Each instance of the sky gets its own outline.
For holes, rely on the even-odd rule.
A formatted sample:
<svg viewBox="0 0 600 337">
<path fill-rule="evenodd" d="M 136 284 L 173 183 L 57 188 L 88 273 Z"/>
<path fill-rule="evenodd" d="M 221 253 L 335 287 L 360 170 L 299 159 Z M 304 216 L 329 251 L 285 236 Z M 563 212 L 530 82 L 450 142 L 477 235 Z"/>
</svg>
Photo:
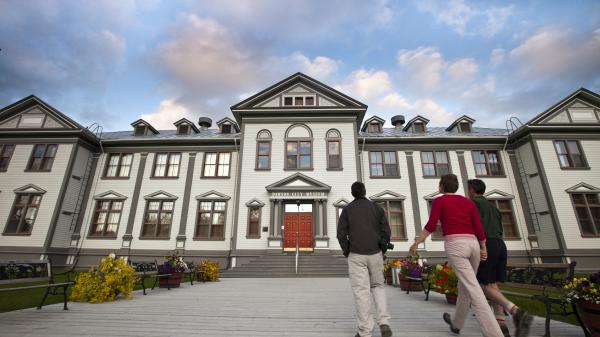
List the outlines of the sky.
<svg viewBox="0 0 600 337">
<path fill-rule="evenodd" d="M 526 121 L 581 87 L 600 93 L 600 1 L 481 1 L 459 0 L 444 1 L 328 0 L 221 0 L 217 1 L 131 0 L 58 1 L 54 0 L 0 0 L 0 106 L 6 106 L 32 93 L 85 126 L 98 121 L 106 131 L 127 130 L 135 119 L 143 118 L 159 129 L 174 129 L 172 123 L 184 117 L 196 122 L 201 115 L 215 121 L 231 115 L 230 106 L 298 71 L 313 77 L 368 105 L 367 116 L 377 115 L 389 121 L 392 116 L 402 114 L 409 119 L 419 114 L 431 119 L 430 125 L 445 126 L 465 113 L 476 119 L 476 127 L 504 127 L 506 119 L 512 115 Z"/>
</svg>

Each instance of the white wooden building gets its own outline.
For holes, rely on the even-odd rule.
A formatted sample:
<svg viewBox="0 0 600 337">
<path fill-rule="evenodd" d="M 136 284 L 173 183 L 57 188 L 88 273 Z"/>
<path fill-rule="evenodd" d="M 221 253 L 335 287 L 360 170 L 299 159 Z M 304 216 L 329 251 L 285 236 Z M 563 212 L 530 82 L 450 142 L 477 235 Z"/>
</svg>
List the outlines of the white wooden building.
<svg viewBox="0 0 600 337">
<path fill-rule="evenodd" d="M 396 248 L 391 254 L 403 256 L 428 218 L 429 204 L 437 195 L 438 176 L 450 172 L 460 177 L 462 194 L 468 179 L 483 178 L 488 188 L 486 196 L 495 201 L 502 212 L 507 244 L 512 259 L 546 262 L 576 260 L 581 270 L 600 267 L 600 95 L 581 88 L 526 123 L 514 121 L 510 128 L 480 128 L 472 117 L 462 116 L 446 128 L 429 126 L 427 116 L 393 117 L 392 128 L 383 127 L 386 121 L 376 116 L 364 119 L 368 106 L 299 72 L 231 107 L 232 116 L 221 119 L 213 128 L 211 119 L 201 118 L 197 123 L 184 119 L 174 121 L 173 130 L 157 130 L 144 120 L 133 121 L 131 130 L 99 133 L 95 128 L 85 128 L 33 95 L 0 110 L 0 259 L 52 257 L 56 264 L 92 265 L 111 251 L 136 260 L 160 258 L 176 248 L 192 259 L 212 258 L 231 268 L 264 254 L 278 254 L 298 247 L 307 254 L 340 254 L 335 234 L 338 214 L 351 199 L 350 184 L 357 180 L 365 181 L 368 197 L 382 205 L 389 216 Z M 443 240 L 438 233 L 425 242 L 423 255 L 430 260 L 444 259 Z"/>
</svg>

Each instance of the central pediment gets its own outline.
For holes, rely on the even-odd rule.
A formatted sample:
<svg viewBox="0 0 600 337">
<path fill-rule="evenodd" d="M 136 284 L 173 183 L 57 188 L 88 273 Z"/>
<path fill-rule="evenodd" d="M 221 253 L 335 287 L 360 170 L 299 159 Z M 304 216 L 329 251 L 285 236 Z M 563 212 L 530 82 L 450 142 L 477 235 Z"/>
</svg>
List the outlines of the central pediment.
<svg viewBox="0 0 600 337">
<path fill-rule="evenodd" d="M 301 173 L 296 173 L 292 175 L 274 183 L 270 185 L 266 186 L 266 190 L 270 192 L 293 191 L 318 191 L 327 192 L 331 190 L 331 186 L 323 183 L 313 178 L 307 176 Z"/>
</svg>

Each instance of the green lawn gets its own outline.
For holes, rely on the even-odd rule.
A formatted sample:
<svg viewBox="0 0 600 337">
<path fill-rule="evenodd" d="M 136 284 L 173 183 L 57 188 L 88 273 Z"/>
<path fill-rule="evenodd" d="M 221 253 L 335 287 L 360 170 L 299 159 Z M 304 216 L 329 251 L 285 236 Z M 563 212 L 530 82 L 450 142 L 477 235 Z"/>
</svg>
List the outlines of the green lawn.
<svg viewBox="0 0 600 337">
<path fill-rule="evenodd" d="M 0 312 L 4 312 L 35 307 L 39 304 L 46 290 L 45 288 L 41 288 L 37 289 L 33 289 L 3 293 L 0 293 Z M 50 294 L 46 300 L 45 305 L 63 302 L 62 288 L 59 288 L 56 295 Z M 7 288 L 34 285 L 45 284 L 48 282 L 33 282 L 35 283 L 12 284 L 0 285 L 0 288 Z M 66 281 L 66 276 L 60 275 L 55 277 L 55 282 L 58 283 Z M 152 279 L 146 279 L 145 284 L 148 290 L 155 281 Z M 134 288 L 137 290 L 142 288 L 141 283 Z M 71 287 L 69 287 L 69 296 L 70 294 Z"/>
</svg>

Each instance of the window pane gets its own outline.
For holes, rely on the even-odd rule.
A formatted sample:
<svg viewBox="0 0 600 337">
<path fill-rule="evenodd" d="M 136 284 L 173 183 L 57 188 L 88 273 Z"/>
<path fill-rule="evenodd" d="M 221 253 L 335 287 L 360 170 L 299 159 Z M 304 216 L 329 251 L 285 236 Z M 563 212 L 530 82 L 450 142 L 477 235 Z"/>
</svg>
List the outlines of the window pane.
<svg viewBox="0 0 600 337">
<path fill-rule="evenodd" d="M 205 164 L 216 164 L 217 160 L 217 154 L 215 153 L 207 153 L 206 156 L 205 160 Z"/>
<path fill-rule="evenodd" d="M 588 209 L 584 207 L 576 207 L 576 214 L 581 227 L 582 234 L 585 235 L 595 235 L 595 233 L 591 218 L 589 216 Z"/>
<path fill-rule="evenodd" d="M 293 98 L 291 97 L 285 97 L 284 100 L 284 105 L 289 106 L 291 106 L 293 103 Z"/>
<path fill-rule="evenodd" d="M 311 159 L 310 155 L 303 155 L 301 156 L 300 157 L 300 168 L 310 168 L 311 164 Z"/>
<path fill-rule="evenodd" d="M 600 206 L 599 197 L 599 195 L 597 194 L 587 194 L 585 195 L 589 206 Z"/>
<path fill-rule="evenodd" d="M 564 141 L 556 141 L 554 142 L 555 148 L 558 154 L 567 154 L 567 151 L 566 146 Z"/>
<path fill-rule="evenodd" d="M 302 106 L 303 104 L 303 97 L 295 97 L 294 100 L 295 104 L 294 105 L 298 106 Z"/>
<path fill-rule="evenodd" d="M 173 210 L 173 202 L 169 201 L 166 201 L 162 203 L 162 210 L 165 211 Z"/>
<path fill-rule="evenodd" d="M 487 154 L 490 171 L 490 175 L 498 175 L 502 174 L 497 151 L 489 151 Z"/>
<path fill-rule="evenodd" d="M 294 154 L 293 156 L 288 155 L 287 160 L 287 168 L 297 168 L 297 158 Z"/>
<path fill-rule="evenodd" d="M 473 156 L 475 164 L 476 163 L 484 163 L 486 162 L 485 153 L 484 151 L 473 151 Z"/>
<path fill-rule="evenodd" d="M 31 197 L 31 202 L 29 202 L 33 205 L 37 205 L 39 204 L 41 200 L 41 196 L 37 195 L 35 195 Z"/>
<path fill-rule="evenodd" d="M 45 152 L 46 146 L 44 145 L 36 145 L 34 148 L 33 152 L 33 156 L 38 158 L 43 157 Z"/>
<path fill-rule="evenodd" d="M 437 151 L 439 152 L 435 152 L 436 163 L 441 164 L 443 164 L 448 163 L 447 152 L 441 151 Z"/>
<path fill-rule="evenodd" d="M 402 212 L 402 203 L 399 201 L 390 201 L 389 203 L 390 207 L 390 211 L 395 212 Z"/>
<path fill-rule="evenodd" d="M 203 225 L 209 226 L 211 222 L 211 217 L 210 213 L 201 213 L 200 215 L 199 222 L 202 226 Z"/>
<path fill-rule="evenodd" d="M 383 164 L 371 164 L 370 166 L 371 176 L 383 176 Z"/>
<path fill-rule="evenodd" d="M 422 163 L 424 164 L 429 163 L 434 163 L 434 161 L 433 152 L 421 152 Z"/>
<path fill-rule="evenodd" d="M 476 164 L 475 167 L 476 175 L 487 175 L 487 168 L 485 164 Z"/>
<path fill-rule="evenodd" d="M 371 163 L 382 163 L 383 161 L 382 157 L 382 153 L 380 152 L 370 152 L 369 155 L 370 155 L 370 159 Z"/>
<path fill-rule="evenodd" d="M 328 150 L 330 155 L 336 155 L 340 154 L 339 147 L 339 142 L 335 141 L 331 141 L 329 142 L 328 143 Z"/>
<path fill-rule="evenodd" d="M 441 176 L 444 175 L 449 174 L 450 172 L 449 165 L 447 164 L 438 164 L 437 167 L 437 174 Z"/>
<path fill-rule="evenodd" d="M 258 149 L 258 154 L 261 155 L 269 155 L 270 153 L 270 142 L 259 142 Z"/>
<path fill-rule="evenodd" d="M 211 238 L 214 239 L 222 239 L 224 236 L 224 226 L 220 225 L 215 225 L 217 226 L 212 226 L 211 234 Z"/>
<path fill-rule="evenodd" d="M 219 164 L 225 165 L 229 165 L 230 163 L 231 154 L 229 153 L 220 153 L 219 156 Z"/>
<path fill-rule="evenodd" d="M 258 161 L 258 168 L 263 169 L 269 168 L 269 157 L 267 156 L 259 156 Z"/>
<path fill-rule="evenodd" d="M 328 164 L 329 162 L 329 168 L 339 168 L 341 167 L 341 163 L 340 156 L 338 155 L 329 155 Z"/>
<path fill-rule="evenodd" d="M 57 145 L 48 145 L 46 150 L 45 157 L 55 157 L 57 149 Z"/>
<path fill-rule="evenodd" d="M 435 166 L 434 164 L 423 164 L 423 170 L 424 176 L 434 176 L 436 175 Z"/>
<path fill-rule="evenodd" d="M 569 151 L 570 154 L 581 154 L 577 141 L 567 141 L 567 147 Z"/>
<path fill-rule="evenodd" d="M 288 156 L 291 155 L 296 155 L 298 152 L 298 143 L 296 142 L 288 142 L 286 145 L 286 151 Z"/>
<path fill-rule="evenodd" d="M 314 105 L 314 97 L 305 97 L 305 105 L 312 105 L 310 106 Z"/>
<path fill-rule="evenodd" d="M 311 154 L 311 143 L 309 142 L 300 142 L 300 154 L 306 155 L 307 154 Z"/>
<path fill-rule="evenodd" d="M 396 152 L 385 152 L 385 163 L 388 164 L 396 164 Z"/>
<path fill-rule="evenodd" d="M 214 202 L 214 210 L 217 211 L 223 211 L 227 208 L 225 208 L 226 204 L 225 202 Z"/>
<path fill-rule="evenodd" d="M 600 207 L 590 207 L 590 212 L 592 216 L 592 220 L 595 225 L 596 231 L 596 235 L 600 235 Z"/>
<path fill-rule="evenodd" d="M 160 203 L 157 201 L 152 201 L 148 203 L 148 210 L 153 211 L 155 211 L 159 209 L 159 207 Z"/>
<path fill-rule="evenodd" d="M 206 211 L 210 211 L 212 206 L 212 202 L 208 201 L 202 201 L 204 202 L 200 202 L 200 210 Z"/>
<path fill-rule="evenodd" d="M 385 167 L 385 175 L 388 176 L 398 176 L 398 168 L 396 164 L 386 164 Z"/>
<path fill-rule="evenodd" d="M 160 223 L 163 224 L 171 224 L 172 217 L 172 213 L 161 213 L 160 216 Z"/>
<path fill-rule="evenodd" d="M 181 154 L 170 154 L 169 157 L 168 163 L 172 165 L 179 165 L 181 156 Z"/>
<path fill-rule="evenodd" d="M 213 225 L 223 225 L 225 222 L 225 214 L 223 213 L 213 213 L 212 222 Z"/>
</svg>

